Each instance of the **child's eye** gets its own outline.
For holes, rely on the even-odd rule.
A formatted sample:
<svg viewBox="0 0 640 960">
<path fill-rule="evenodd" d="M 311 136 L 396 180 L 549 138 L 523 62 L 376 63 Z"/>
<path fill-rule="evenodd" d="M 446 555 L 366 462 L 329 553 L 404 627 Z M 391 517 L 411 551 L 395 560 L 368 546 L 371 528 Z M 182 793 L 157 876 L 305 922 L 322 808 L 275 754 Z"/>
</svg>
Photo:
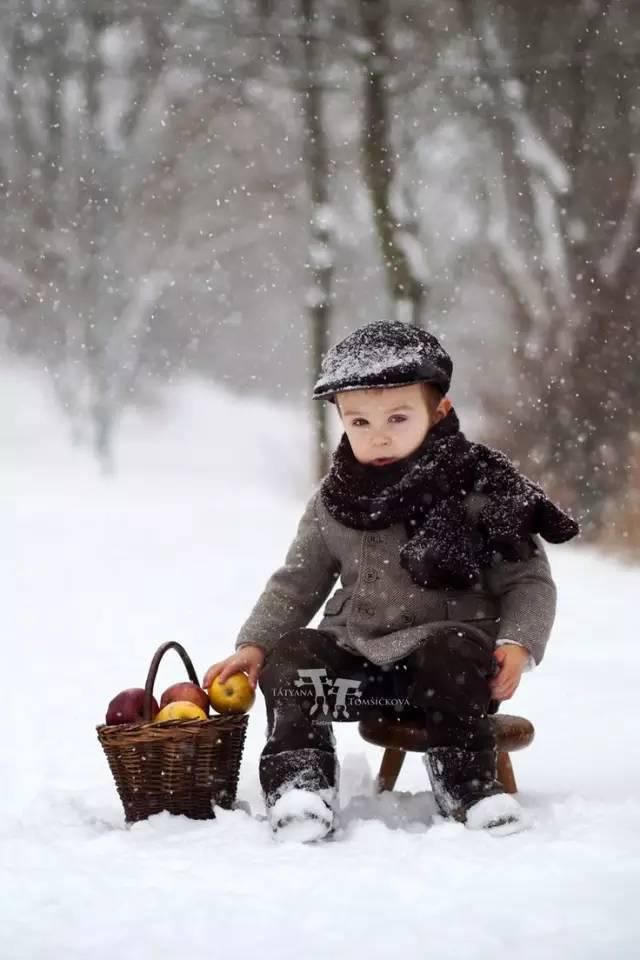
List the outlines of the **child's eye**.
<svg viewBox="0 0 640 960">
<path fill-rule="evenodd" d="M 367 424 L 367 421 L 361 418 L 357 418 L 359 419 L 354 419 L 352 422 L 352 426 L 356 427 L 365 424 Z"/>
<path fill-rule="evenodd" d="M 396 421 L 397 422 L 404 422 L 407 418 L 406 416 L 402 415 L 394 415 L 391 419 Z"/>
</svg>

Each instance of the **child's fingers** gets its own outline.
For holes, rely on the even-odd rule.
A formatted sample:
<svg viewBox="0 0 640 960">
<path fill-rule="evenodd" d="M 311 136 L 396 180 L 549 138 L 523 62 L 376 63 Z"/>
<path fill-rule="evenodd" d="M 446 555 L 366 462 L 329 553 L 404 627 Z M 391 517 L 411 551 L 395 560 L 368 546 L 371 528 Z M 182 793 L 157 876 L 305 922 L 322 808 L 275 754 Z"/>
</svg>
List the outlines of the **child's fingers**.
<svg viewBox="0 0 640 960">
<path fill-rule="evenodd" d="M 202 687 L 206 689 L 210 685 L 212 674 L 213 669 L 211 666 L 205 673 L 202 680 Z"/>
<path fill-rule="evenodd" d="M 223 664 L 219 663 L 211 666 L 207 671 L 204 676 L 202 684 L 203 688 L 208 688 L 216 677 L 221 671 L 223 667 Z"/>
<path fill-rule="evenodd" d="M 511 666 L 507 664 L 502 664 L 500 670 L 490 679 L 490 683 L 494 686 L 500 686 L 511 682 L 515 680 L 518 672 Z"/>
<path fill-rule="evenodd" d="M 492 686 L 497 684 L 501 682 L 507 675 L 508 668 L 502 663 L 490 679 L 490 683 Z"/>
<path fill-rule="evenodd" d="M 249 668 L 248 677 L 251 687 L 255 690 L 257 685 L 259 673 L 259 668 L 256 664 L 252 664 Z"/>
<path fill-rule="evenodd" d="M 519 684 L 520 677 L 502 671 L 506 675 L 502 675 L 494 681 L 491 688 L 493 696 L 497 699 L 507 699 L 511 697 L 517 688 Z"/>
<path fill-rule="evenodd" d="M 232 675 L 239 672 L 247 672 L 251 685 L 255 690 L 260 668 L 254 660 L 248 657 L 245 657 L 240 654 L 235 654 L 226 660 L 212 666 L 207 672 L 203 680 L 203 687 L 208 688 L 217 676 L 219 683 L 223 683 Z"/>
<path fill-rule="evenodd" d="M 509 688 L 513 680 L 513 677 L 509 671 L 504 667 L 503 667 L 500 672 L 491 682 L 491 689 L 496 695 L 500 694 Z"/>
<path fill-rule="evenodd" d="M 224 683 L 233 673 L 237 672 L 237 664 L 227 662 L 220 671 L 218 675 L 218 679 L 220 683 Z"/>
</svg>

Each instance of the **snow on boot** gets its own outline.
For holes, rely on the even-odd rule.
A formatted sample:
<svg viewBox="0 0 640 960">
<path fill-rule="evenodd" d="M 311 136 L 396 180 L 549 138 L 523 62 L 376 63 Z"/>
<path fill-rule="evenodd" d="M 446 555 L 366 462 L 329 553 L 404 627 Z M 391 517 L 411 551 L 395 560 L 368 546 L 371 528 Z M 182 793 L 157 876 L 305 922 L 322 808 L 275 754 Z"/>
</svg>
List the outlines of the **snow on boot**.
<svg viewBox="0 0 640 960">
<path fill-rule="evenodd" d="M 486 829 L 493 836 L 502 836 L 518 832 L 525 829 L 529 826 L 529 822 L 521 806 L 511 794 L 500 793 L 485 797 L 469 807 L 466 812 L 465 827 L 474 830 Z"/>
<path fill-rule="evenodd" d="M 529 823 L 520 805 L 512 795 L 506 794 L 496 777 L 496 750 L 470 751 L 455 747 L 440 747 L 431 749 L 423 757 L 438 808 L 444 816 L 461 822 L 469 829 L 485 829 L 496 837 L 524 830 Z"/>
<path fill-rule="evenodd" d="M 423 761 L 427 771 L 434 798 L 442 815 L 464 822 L 466 817 L 466 811 L 475 803 L 486 797 L 503 792 L 503 788 L 497 780 L 497 751 L 493 749 L 474 751 L 455 746 L 430 748 L 423 756 Z"/>
<path fill-rule="evenodd" d="M 274 838 L 280 842 L 312 842 L 322 839 L 333 831 L 334 815 L 329 798 L 325 799 L 322 794 L 330 791 L 317 792 L 301 788 L 291 788 L 280 797 L 269 810 L 269 816 Z"/>
</svg>

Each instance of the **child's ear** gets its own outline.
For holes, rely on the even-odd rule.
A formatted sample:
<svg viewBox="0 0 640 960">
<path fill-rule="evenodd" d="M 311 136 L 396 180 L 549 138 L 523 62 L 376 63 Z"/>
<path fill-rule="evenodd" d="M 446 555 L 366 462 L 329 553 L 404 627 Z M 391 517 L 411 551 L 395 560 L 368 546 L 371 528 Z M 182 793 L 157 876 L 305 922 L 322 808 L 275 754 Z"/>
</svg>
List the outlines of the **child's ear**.
<svg viewBox="0 0 640 960">
<path fill-rule="evenodd" d="M 441 420 L 449 413 L 452 408 L 452 403 L 449 398 L 445 396 L 441 400 L 438 405 L 435 412 L 435 418 L 436 422 Z"/>
</svg>

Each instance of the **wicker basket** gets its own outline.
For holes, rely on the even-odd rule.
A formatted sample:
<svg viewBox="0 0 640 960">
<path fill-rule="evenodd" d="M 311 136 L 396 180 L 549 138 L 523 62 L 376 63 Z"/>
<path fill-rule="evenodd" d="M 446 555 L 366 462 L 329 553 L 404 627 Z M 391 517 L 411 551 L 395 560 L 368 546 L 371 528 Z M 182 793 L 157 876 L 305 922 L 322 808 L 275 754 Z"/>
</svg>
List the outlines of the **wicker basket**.
<svg viewBox="0 0 640 960">
<path fill-rule="evenodd" d="M 160 646 L 153 657 L 146 680 L 144 710 L 145 723 L 97 726 L 97 734 L 105 753 L 123 805 L 127 822 L 142 820 L 162 811 L 185 815 L 193 819 L 214 819 L 213 804 L 230 809 L 234 803 L 248 719 L 248 714 L 216 716 L 206 720 L 174 720 L 157 723 L 151 722 L 153 688 L 159 664 L 166 651 L 174 648 L 181 657 L 191 681 L 199 683 L 190 657 L 179 643 L 171 641 Z"/>
</svg>

